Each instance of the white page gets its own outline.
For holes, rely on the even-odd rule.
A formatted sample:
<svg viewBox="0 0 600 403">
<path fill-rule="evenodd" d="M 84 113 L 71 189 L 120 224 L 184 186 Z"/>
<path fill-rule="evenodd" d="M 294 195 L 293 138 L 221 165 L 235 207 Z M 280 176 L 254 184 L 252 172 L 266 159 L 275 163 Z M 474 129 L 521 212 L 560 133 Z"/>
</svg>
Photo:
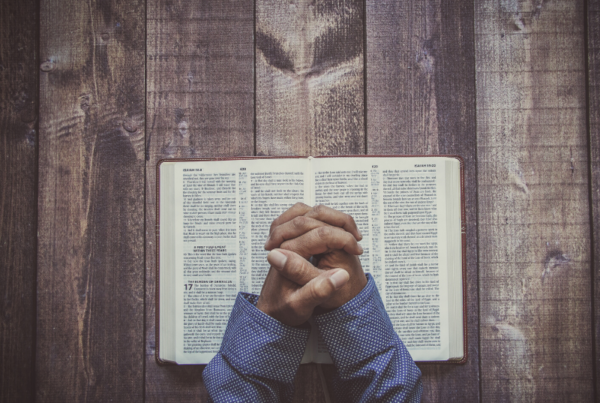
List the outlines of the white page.
<svg viewBox="0 0 600 403">
<path fill-rule="evenodd" d="M 315 180 L 315 203 L 322 203 L 360 217 L 357 221 L 363 223 L 366 214 L 368 225 L 358 225 L 364 237 L 361 243 L 366 252 L 361 258 L 365 272 L 371 272 L 375 280 L 393 325 L 415 361 L 445 360 L 449 358 L 448 305 L 439 301 L 448 301 L 448 289 L 441 284 L 447 284 L 447 273 L 444 269 L 447 252 L 445 237 L 446 225 L 444 203 L 444 188 L 445 168 L 444 159 L 404 158 L 366 158 L 326 158 L 313 160 L 313 169 Z M 419 191 L 407 184 L 426 181 L 431 181 L 429 192 L 435 191 L 435 204 L 414 199 Z M 424 225 L 410 220 L 410 214 L 414 214 L 425 208 L 425 203 L 432 207 L 427 211 L 429 223 Z M 323 182 L 321 188 L 327 190 L 326 194 L 318 191 L 319 181 Z M 365 181 L 369 187 L 365 195 L 363 191 Z M 423 182 L 415 187 L 424 187 Z"/>
<path fill-rule="evenodd" d="M 175 164 L 176 248 L 176 359 L 179 364 L 208 363 L 218 351 L 237 292 L 241 289 L 259 293 L 268 269 L 264 247 L 271 221 L 296 202 L 301 200 L 308 193 L 307 168 L 308 162 L 304 159 L 288 159 L 284 160 L 241 160 L 198 162 L 183 162 Z"/>
</svg>

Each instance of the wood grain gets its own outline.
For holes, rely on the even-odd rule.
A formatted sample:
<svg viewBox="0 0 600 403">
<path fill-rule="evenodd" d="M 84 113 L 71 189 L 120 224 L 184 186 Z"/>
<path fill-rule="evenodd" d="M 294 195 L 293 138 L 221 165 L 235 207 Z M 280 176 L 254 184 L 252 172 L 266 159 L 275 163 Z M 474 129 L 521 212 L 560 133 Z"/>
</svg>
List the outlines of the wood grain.
<svg viewBox="0 0 600 403">
<path fill-rule="evenodd" d="M 257 0 L 256 5 L 256 147 L 258 155 L 332 155 L 363 154 L 365 150 L 364 127 L 364 65 L 363 36 L 364 17 L 363 2 L 356 0 L 341 0 L 333 2 L 327 0 L 282 2 L 271 0 Z M 316 365 L 304 365 L 299 368 L 295 381 L 295 402 L 324 402 L 325 398 Z M 324 371 L 330 383 L 333 371 L 324 365 Z"/>
<path fill-rule="evenodd" d="M 0 325 L 0 402 L 34 402 L 34 367 L 36 299 L 35 295 L 37 207 L 37 123 L 39 100 L 37 89 L 38 63 L 38 50 L 37 1 L 9 1 L 0 2 L 0 253 L 0 310 L 1 314 Z"/>
<path fill-rule="evenodd" d="M 468 361 L 464 366 L 420 364 L 424 388 L 423 401 L 470 401 L 479 401 L 478 306 L 477 235 L 477 173 L 475 115 L 475 60 L 473 50 L 474 34 L 472 29 L 473 7 L 472 2 L 453 2 L 445 3 L 435 0 L 404 2 L 367 0 L 367 149 L 369 154 L 459 154 L 465 159 L 465 192 L 467 212 L 467 269 Z"/>
<path fill-rule="evenodd" d="M 257 0 L 256 5 L 256 144 L 258 155 L 307 155 L 364 154 L 364 113 L 363 2 L 356 0 L 318 1 L 304 0 L 285 2 L 270 0 Z"/>
<path fill-rule="evenodd" d="M 599 0 L 560 1 L 402 2 L 368 0 L 364 2 L 347 0 L 278 2 L 265 0 L 252 1 L 220 1 L 148 0 L 147 26 L 145 1 L 5 1 L 0 4 L 0 312 L 0 401 L 136 401 L 169 401 L 206 400 L 199 367 L 158 367 L 154 360 L 155 166 L 160 157 L 249 155 L 253 153 L 254 67 L 256 72 L 256 151 L 263 155 L 412 153 L 459 153 L 467 161 L 469 362 L 465 367 L 424 365 L 424 401 L 591 401 L 600 387 L 600 15 Z M 325 401 L 315 365 L 302 366 L 297 378 L 295 401 Z M 584 17 L 587 21 L 588 105 L 586 114 Z M 39 164 L 36 155 L 39 101 Z M 477 105 L 475 109 L 475 59 L 477 72 Z M 146 341 L 144 346 L 143 319 L 145 301 Z M 324 367 L 328 380 L 334 367 Z M 144 65 L 144 40 L 149 48 Z M 481 320 L 481 347 L 477 341 Z"/>
<path fill-rule="evenodd" d="M 201 378 L 203 366 L 158 366 L 155 360 L 155 312 L 156 250 L 154 233 L 156 208 L 156 163 L 162 158 L 187 157 L 206 157 L 254 155 L 253 117 L 254 111 L 253 92 L 254 88 L 253 65 L 254 53 L 253 30 L 253 2 L 249 0 L 238 1 L 230 0 L 225 1 L 215 0 L 196 2 L 177 0 L 149 0 L 148 5 L 147 97 L 148 103 L 147 111 L 148 131 L 146 165 L 146 358 L 146 401 L 207 401 L 208 397 Z"/>
<path fill-rule="evenodd" d="M 102 401 L 143 401 L 143 365 L 144 247 L 143 236 L 144 214 L 144 100 L 145 8 L 143 0 L 123 2 L 116 0 L 97 2 L 65 1 L 42 1 L 40 12 L 40 141 L 39 164 L 38 311 L 36 367 L 36 400 L 69 402 Z"/>
<path fill-rule="evenodd" d="M 478 169 L 479 213 L 481 353 L 482 402 L 541 401 L 548 402 L 593 401 L 593 368 L 591 316 L 590 235 L 584 53 L 584 1 L 528 2 L 487 0 L 475 3 L 477 78 Z"/>
<path fill-rule="evenodd" d="M 588 110 L 589 140 L 588 145 L 590 152 L 590 182 L 592 209 L 592 235 L 591 242 L 593 260 L 594 300 L 594 336 L 595 350 L 594 365 L 596 369 L 595 376 L 595 383 L 596 401 L 598 401 L 598 393 L 600 389 L 600 375 L 598 371 L 600 367 L 600 0 L 588 0 L 587 5 L 587 48 L 588 80 L 587 84 L 588 94 Z"/>
</svg>

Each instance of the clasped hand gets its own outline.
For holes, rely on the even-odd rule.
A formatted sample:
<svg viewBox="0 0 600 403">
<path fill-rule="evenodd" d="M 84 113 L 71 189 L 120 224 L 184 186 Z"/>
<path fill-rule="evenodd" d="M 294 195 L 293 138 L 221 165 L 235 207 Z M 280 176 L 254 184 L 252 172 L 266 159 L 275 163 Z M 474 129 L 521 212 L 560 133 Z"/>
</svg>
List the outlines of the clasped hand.
<svg viewBox="0 0 600 403">
<path fill-rule="evenodd" d="M 333 310 L 351 300 L 363 289 L 367 281 L 358 257 L 364 251 L 358 242 L 363 238 L 352 216 L 322 205 L 312 208 L 302 203 L 297 203 L 272 222 L 268 239 L 265 244 L 265 249 L 271 251 L 267 257 L 271 267 L 265 281 L 256 307 L 281 322 L 291 326 L 298 326 L 307 321 L 317 307 L 321 311 Z"/>
</svg>

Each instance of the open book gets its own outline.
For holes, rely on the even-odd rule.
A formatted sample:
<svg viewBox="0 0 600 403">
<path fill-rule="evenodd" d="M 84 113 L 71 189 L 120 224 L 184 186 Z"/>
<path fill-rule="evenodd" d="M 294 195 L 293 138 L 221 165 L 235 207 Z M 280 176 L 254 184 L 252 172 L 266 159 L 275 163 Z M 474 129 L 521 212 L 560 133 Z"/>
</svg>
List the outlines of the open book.
<svg viewBox="0 0 600 403">
<path fill-rule="evenodd" d="M 157 210 L 159 263 L 157 281 L 157 360 L 182 364 L 206 364 L 218 351 L 238 291 L 259 294 L 269 269 L 264 246 L 272 221 L 296 202 L 312 205 L 323 204 L 352 215 L 363 235 L 361 242 L 364 252 L 360 258 L 364 271 L 372 274 L 394 327 L 415 361 L 462 362 L 466 360 L 465 306 L 463 297 L 465 236 L 462 159 L 454 156 L 402 157 L 358 156 L 354 157 L 292 158 L 253 158 L 194 160 L 163 160 L 158 163 L 158 205 Z M 314 327 L 302 362 L 332 363 L 325 345 Z"/>
</svg>

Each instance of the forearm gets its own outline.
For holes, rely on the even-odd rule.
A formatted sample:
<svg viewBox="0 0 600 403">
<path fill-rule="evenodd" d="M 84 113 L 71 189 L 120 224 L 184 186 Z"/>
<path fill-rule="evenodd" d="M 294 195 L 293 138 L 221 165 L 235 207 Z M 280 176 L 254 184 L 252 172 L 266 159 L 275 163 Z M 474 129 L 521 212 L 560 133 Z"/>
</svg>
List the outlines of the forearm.
<svg viewBox="0 0 600 403">
<path fill-rule="evenodd" d="M 393 329 L 372 277 L 369 276 L 368 284 L 355 298 L 336 310 L 322 315 L 315 316 L 315 321 L 327 345 L 338 372 L 338 377 L 334 384 L 334 391 L 339 400 L 360 402 L 397 401 L 418 402 L 422 393 L 421 374 L 405 347 Z"/>
<path fill-rule="evenodd" d="M 305 349 L 309 334 L 309 330 L 284 325 L 255 308 L 257 295 L 239 293 L 237 298 L 224 336 L 220 351 L 207 366 L 203 373 L 203 378 L 211 399 L 216 402 L 241 401 L 280 402 L 291 401 L 293 394 L 293 380 Z"/>
</svg>

